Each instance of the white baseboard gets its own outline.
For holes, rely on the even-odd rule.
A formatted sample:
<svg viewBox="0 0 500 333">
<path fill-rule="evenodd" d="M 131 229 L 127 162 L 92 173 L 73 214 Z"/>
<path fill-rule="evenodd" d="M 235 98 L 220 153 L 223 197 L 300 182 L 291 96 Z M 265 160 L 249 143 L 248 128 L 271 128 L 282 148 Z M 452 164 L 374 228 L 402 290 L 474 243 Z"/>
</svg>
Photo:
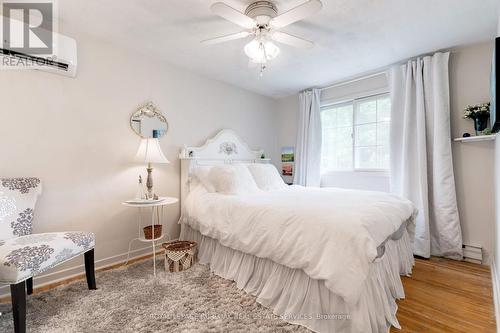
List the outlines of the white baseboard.
<svg viewBox="0 0 500 333">
<path fill-rule="evenodd" d="M 39 276 L 34 277 L 34 288 L 41 287 L 52 283 L 56 283 L 85 273 L 85 268 L 83 264 L 55 271 L 50 271 Z M 125 262 L 127 258 L 127 252 L 94 261 L 96 270 L 102 268 L 111 266 L 120 263 Z M 130 260 L 132 260 L 145 255 L 152 254 L 151 246 L 141 248 L 130 251 Z M 0 290 L 0 297 L 10 296 L 10 292 L 9 285 L 1 285 Z M 157 245 L 161 247 L 161 244 Z"/>
<path fill-rule="evenodd" d="M 495 261 L 494 257 L 490 266 L 491 267 L 492 283 L 494 300 L 494 304 L 495 318 L 497 323 L 496 327 L 497 329 L 497 333 L 500 333 L 500 327 L 499 323 L 500 317 L 500 282 L 498 272 L 495 262 Z"/>
</svg>

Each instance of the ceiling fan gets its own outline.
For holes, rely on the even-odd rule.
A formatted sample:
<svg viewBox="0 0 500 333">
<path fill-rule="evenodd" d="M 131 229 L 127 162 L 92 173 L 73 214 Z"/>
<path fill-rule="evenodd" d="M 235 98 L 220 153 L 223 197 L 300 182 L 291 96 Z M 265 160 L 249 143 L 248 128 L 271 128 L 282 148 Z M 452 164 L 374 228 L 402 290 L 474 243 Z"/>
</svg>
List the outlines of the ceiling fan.
<svg viewBox="0 0 500 333">
<path fill-rule="evenodd" d="M 285 44 L 299 48 L 310 48 L 314 46 L 313 42 L 288 34 L 278 30 L 313 14 L 322 8 L 322 4 L 320 0 L 309 0 L 304 3 L 285 12 L 279 15 L 276 7 L 274 3 L 270 1 L 256 1 L 247 6 L 244 14 L 223 2 L 216 2 L 210 8 L 213 13 L 246 29 L 240 32 L 214 38 L 203 40 L 202 43 L 208 45 L 221 43 L 253 36 L 253 40 L 245 46 L 244 50 L 246 54 L 250 59 L 250 63 L 257 64 L 260 66 L 261 77 L 269 61 L 277 57 L 280 51 L 279 47 L 275 45 L 272 41 Z"/>
</svg>

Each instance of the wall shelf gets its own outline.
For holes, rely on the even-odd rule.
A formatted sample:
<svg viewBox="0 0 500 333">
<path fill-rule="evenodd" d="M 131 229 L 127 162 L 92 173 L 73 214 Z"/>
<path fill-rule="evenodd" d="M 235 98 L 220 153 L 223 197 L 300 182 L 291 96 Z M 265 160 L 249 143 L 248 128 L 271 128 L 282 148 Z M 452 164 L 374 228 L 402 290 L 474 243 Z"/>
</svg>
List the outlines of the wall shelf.
<svg viewBox="0 0 500 333">
<path fill-rule="evenodd" d="M 495 140 L 496 136 L 497 135 L 494 134 L 490 135 L 485 135 L 475 136 L 456 138 L 453 140 L 456 142 L 460 142 L 464 143 L 469 142 L 490 141 L 491 141 Z"/>
</svg>

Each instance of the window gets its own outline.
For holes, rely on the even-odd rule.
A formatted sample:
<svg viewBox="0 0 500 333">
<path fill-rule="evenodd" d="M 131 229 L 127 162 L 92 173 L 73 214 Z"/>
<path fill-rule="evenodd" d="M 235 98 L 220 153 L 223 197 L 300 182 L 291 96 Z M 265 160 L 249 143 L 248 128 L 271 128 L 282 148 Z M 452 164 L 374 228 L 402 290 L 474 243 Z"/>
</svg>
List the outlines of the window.
<svg viewBox="0 0 500 333">
<path fill-rule="evenodd" d="M 387 94 L 359 99 L 350 102 L 323 106 L 321 110 L 322 136 L 321 168 L 323 174 L 332 171 L 383 171 L 389 169 L 389 138 L 390 116 L 390 100 Z"/>
</svg>

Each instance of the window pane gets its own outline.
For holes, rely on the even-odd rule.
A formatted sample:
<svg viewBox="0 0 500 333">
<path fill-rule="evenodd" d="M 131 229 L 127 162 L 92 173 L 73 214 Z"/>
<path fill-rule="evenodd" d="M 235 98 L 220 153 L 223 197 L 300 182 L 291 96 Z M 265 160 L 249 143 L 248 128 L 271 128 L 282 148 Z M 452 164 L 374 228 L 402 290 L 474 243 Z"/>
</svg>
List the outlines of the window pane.
<svg viewBox="0 0 500 333">
<path fill-rule="evenodd" d="M 370 101 L 360 102 L 358 105 L 358 110 L 356 116 L 356 124 L 363 124 L 365 123 L 376 122 L 376 118 L 377 102 L 376 100 L 374 100 Z"/>
<path fill-rule="evenodd" d="M 322 172 L 333 170 L 374 169 L 389 169 L 389 138 L 391 106 L 389 96 L 385 96 L 378 98 L 371 98 L 337 106 L 322 108 L 321 119 L 323 131 L 322 136 L 323 140 L 321 166 Z"/>
<path fill-rule="evenodd" d="M 390 100 L 387 96 L 386 98 L 382 98 L 377 100 L 377 121 L 390 121 L 391 115 L 391 107 Z"/>
<path fill-rule="evenodd" d="M 390 127 L 390 123 L 388 122 L 381 122 L 377 124 L 377 145 L 389 146 L 389 143 Z"/>
<path fill-rule="evenodd" d="M 343 149 L 347 149 L 352 148 L 352 127 L 343 127 L 337 129 L 336 143 L 339 148 Z"/>
<path fill-rule="evenodd" d="M 355 126 L 356 136 L 356 146 L 367 146 L 376 145 L 377 143 L 377 124 L 375 123 L 373 124 L 361 125 Z"/>
<path fill-rule="evenodd" d="M 337 126 L 340 127 L 352 127 L 353 115 L 353 106 L 351 105 L 347 105 L 337 108 Z"/>
<path fill-rule="evenodd" d="M 335 167 L 335 145 L 336 133 L 335 128 L 323 128 L 322 133 L 322 153 L 321 169 L 329 169 Z"/>
<path fill-rule="evenodd" d="M 332 128 L 325 128 L 327 129 L 323 129 L 322 142 L 325 145 L 321 145 L 324 147 L 329 149 L 334 148 L 335 141 L 336 137 L 336 129 Z"/>
<path fill-rule="evenodd" d="M 353 165 L 352 160 L 353 159 L 352 146 L 346 149 L 340 149 L 337 153 L 337 164 L 335 169 L 338 170 L 351 170 L 353 169 Z"/>
<path fill-rule="evenodd" d="M 323 138 L 321 167 L 323 171 L 332 170 L 351 170 L 353 166 L 352 148 L 353 150 L 352 138 L 353 104 L 334 107 L 322 110 L 321 115 L 322 126 L 323 130 L 322 137 Z"/>
<path fill-rule="evenodd" d="M 336 143 L 337 159 L 337 169 L 341 170 L 352 169 L 353 166 L 352 163 L 353 156 L 352 155 L 353 144 L 352 135 L 352 127 L 343 127 L 337 129 Z"/>
<path fill-rule="evenodd" d="M 329 170 L 334 169 L 336 164 L 334 159 L 333 156 L 334 155 L 328 155 L 323 158 L 322 157 L 321 166 L 321 170 Z"/>
<path fill-rule="evenodd" d="M 380 169 L 389 169 L 389 159 L 390 155 L 389 152 L 389 148 L 386 146 L 381 146 L 377 147 L 377 168 Z"/>
<path fill-rule="evenodd" d="M 377 168 L 377 148 L 375 147 L 356 147 L 355 150 L 355 154 L 356 168 L 365 169 L 373 169 Z"/>
<path fill-rule="evenodd" d="M 321 111 L 321 117 L 322 127 L 325 128 L 332 128 L 336 127 L 336 114 L 337 109 L 335 108 L 331 108 L 333 109 L 326 109 Z"/>
</svg>

